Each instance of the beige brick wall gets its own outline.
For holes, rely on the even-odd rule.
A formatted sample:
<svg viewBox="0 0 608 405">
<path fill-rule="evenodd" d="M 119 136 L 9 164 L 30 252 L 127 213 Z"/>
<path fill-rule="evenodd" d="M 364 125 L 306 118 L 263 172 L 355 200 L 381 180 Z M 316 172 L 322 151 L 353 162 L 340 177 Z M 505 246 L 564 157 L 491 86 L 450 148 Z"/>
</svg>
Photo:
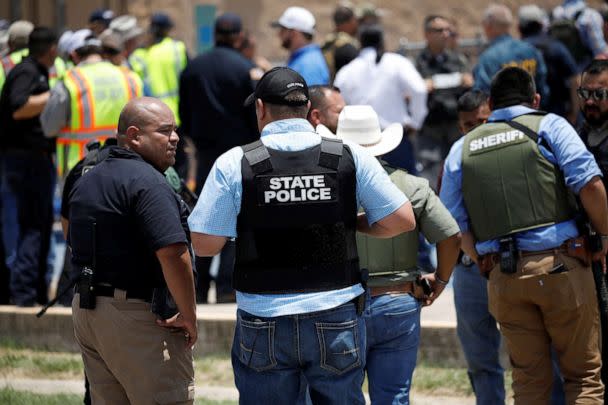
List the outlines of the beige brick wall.
<svg viewBox="0 0 608 405">
<path fill-rule="evenodd" d="M 139 18 L 142 25 L 147 25 L 148 18 L 153 12 L 162 11 L 167 12 L 176 22 L 174 36 L 185 41 L 191 51 L 195 50 L 194 19 L 194 8 L 196 4 L 212 4 L 217 6 L 219 12 L 230 11 L 237 12 L 242 16 L 246 28 L 254 33 L 258 40 L 258 52 L 272 60 L 285 60 L 288 54 L 281 49 L 275 31 L 269 27 L 269 22 L 278 18 L 284 9 L 289 6 L 306 6 L 316 15 L 318 34 L 316 39 L 319 43 L 324 36 L 332 31 L 331 15 L 338 1 L 334 0 L 142 0 L 64 0 L 66 5 L 66 20 L 69 28 L 74 29 L 85 26 L 89 14 L 94 9 L 103 6 L 109 6 L 118 14 L 128 11 Z M 472 37 L 481 32 L 479 23 L 483 9 L 491 2 L 482 0 L 374 0 L 373 2 L 385 13 L 383 21 L 387 31 L 388 49 L 396 49 L 400 37 L 405 37 L 412 41 L 419 41 L 423 38 L 421 25 L 425 14 L 442 14 L 458 20 L 462 37 Z M 56 20 L 55 0 L 19 0 L 25 17 L 37 23 L 53 25 Z M 550 8 L 560 4 L 562 0 L 509 0 L 501 2 L 510 6 L 515 13 L 520 5 L 531 3 Z M 10 13 L 9 0 L 0 0 L 0 18 L 8 18 Z M 589 4 L 596 7 L 604 2 L 600 0 L 588 0 Z M 371 1 L 353 0 L 352 3 L 357 4 Z"/>
</svg>

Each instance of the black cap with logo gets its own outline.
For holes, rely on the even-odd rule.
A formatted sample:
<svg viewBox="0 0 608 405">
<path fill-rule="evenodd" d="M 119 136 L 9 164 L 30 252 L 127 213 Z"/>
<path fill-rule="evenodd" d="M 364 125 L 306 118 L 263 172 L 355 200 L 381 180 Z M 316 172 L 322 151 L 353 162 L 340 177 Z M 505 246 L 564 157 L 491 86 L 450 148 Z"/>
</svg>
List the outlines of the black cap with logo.
<svg viewBox="0 0 608 405">
<path fill-rule="evenodd" d="M 264 74 L 258 83 L 254 92 L 244 101 L 246 106 L 253 104 L 258 98 L 265 102 L 281 105 L 299 106 L 304 105 L 308 102 L 309 98 L 308 86 L 302 76 L 292 69 L 285 67 L 275 67 Z M 291 101 L 284 99 L 287 95 L 296 90 L 301 90 L 306 96 L 306 100 Z"/>
</svg>

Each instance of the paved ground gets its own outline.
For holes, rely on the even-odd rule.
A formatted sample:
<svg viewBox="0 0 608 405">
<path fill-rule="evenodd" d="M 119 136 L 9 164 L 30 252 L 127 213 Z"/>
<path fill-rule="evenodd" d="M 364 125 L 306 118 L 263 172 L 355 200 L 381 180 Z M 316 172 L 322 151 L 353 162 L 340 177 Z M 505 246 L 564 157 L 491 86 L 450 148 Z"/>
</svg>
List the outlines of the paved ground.
<svg viewBox="0 0 608 405">
<path fill-rule="evenodd" d="M 83 395 L 84 391 L 83 381 L 73 380 L 59 380 L 21 379 L 0 379 L 0 388 L 10 387 L 19 391 L 27 391 L 42 394 L 50 394 L 67 393 Z M 471 398 L 445 397 L 426 396 L 412 393 L 412 405 L 473 405 L 475 401 Z M 218 400 L 229 400 L 238 401 L 238 395 L 237 388 L 223 387 L 196 386 L 196 397 Z"/>
</svg>

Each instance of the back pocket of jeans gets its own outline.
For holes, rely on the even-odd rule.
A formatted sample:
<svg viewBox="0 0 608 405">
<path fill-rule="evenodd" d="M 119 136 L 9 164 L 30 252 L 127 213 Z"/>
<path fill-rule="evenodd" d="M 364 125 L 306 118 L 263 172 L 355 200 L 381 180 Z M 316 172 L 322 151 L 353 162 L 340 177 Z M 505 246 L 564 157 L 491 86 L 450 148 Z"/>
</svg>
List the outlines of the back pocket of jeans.
<svg viewBox="0 0 608 405">
<path fill-rule="evenodd" d="M 351 321 L 340 323 L 316 323 L 316 327 L 319 341 L 321 358 L 321 367 L 337 374 L 341 374 L 359 366 L 361 362 L 358 334 L 358 324 L 356 319 Z"/>
<path fill-rule="evenodd" d="M 240 359 L 242 363 L 257 371 L 263 371 L 271 369 L 277 364 L 274 353 L 274 341 L 275 321 L 247 320 L 240 318 Z"/>
</svg>

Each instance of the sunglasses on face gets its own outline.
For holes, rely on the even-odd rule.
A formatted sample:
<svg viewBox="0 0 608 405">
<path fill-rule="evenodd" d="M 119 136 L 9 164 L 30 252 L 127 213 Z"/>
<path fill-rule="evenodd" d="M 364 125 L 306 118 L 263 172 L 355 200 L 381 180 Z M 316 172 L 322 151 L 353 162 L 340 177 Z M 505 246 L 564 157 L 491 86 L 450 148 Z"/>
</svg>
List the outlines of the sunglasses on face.
<svg viewBox="0 0 608 405">
<path fill-rule="evenodd" d="M 447 28 L 440 28 L 430 27 L 432 28 L 428 28 L 428 30 L 429 32 L 438 33 L 448 32 L 449 34 L 451 33 L 451 29 L 446 27 Z"/>
<path fill-rule="evenodd" d="M 596 101 L 604 101 L 608 100 L 608 88 L 591 89 L 577 88 L 577 93 L 580 98 L 584 100 L 588 100 L 592 98 Z"/>
</svg>

